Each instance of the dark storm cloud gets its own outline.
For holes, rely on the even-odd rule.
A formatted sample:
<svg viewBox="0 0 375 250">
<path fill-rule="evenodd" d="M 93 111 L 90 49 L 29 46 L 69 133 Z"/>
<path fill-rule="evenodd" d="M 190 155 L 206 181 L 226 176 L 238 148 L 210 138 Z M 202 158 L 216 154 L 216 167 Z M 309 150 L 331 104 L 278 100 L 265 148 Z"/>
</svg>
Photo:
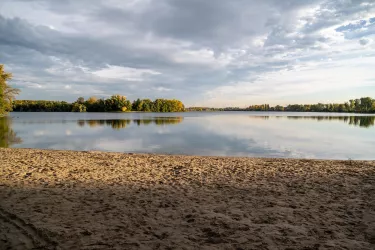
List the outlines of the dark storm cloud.
<svg viewBox="0 0 375 250">
<path fill-rule="evenodd" d="M 83 60 L 86 64 L 102 66 L 103 60 L 105 58 L 105 63 L 126 66 L 146 67 L 150 64 L 164 65 L 167 61 L 155 51 L 150 51 L 144 50 L 133 54 L 131 48 L 124 47 L 113 44 L 110 39 L 95 39 L 75 34 L 64 34 L 44 26 L 34 26 L 27 22 L 19 18 L 9 19 L 0 16 L 0 33 L 1 31 L 0 44 L 3 45 L 14 46 L 34 50 L 47 55 L 66 56 L 73 60 Z"/>
</svg>

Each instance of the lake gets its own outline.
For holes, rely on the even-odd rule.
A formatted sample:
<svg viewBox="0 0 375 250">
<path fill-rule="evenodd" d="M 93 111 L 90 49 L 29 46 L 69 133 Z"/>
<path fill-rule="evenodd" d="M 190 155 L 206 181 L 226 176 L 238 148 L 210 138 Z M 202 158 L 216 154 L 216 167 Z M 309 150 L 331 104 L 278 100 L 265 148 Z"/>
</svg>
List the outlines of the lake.
<svg viewBox="0 0 375 250">
<path fill-rule="evenodd" d="M 375 116 L 370 116 L 347 114 L 321 113 L 254 112 L 197 112 L 175 113 L 26 113 L 12 113 L 6 118 L 0 118 L 0 147 L 31 148 L 73 150 L 92 150 L 124 152 L 224 156 L 274 157 L 285 158 L 351 159 L 355 160 L 364 159 L 375 160 Z"/>
</svg>

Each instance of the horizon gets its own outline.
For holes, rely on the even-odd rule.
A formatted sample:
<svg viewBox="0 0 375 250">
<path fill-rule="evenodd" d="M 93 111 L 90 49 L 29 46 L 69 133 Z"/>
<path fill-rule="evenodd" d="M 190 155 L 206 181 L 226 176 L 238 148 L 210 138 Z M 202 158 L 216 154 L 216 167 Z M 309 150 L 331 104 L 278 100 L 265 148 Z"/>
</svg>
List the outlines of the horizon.
<svg viewBox="0 0 375 250">
<path fill-rule="evenodd" d="M 249 106 L 256 105 L 270 105 L 270 107 L 280 106 L 285 107 L 289 105 L 304 105 L 325 104 L 342 104 L 349 103 L 349 100 L 348 100 L 341 102 L 330 102 L 324 103 L 320 102 L 314 103 L 296 103 L 278 104 L 274 104 L 272 105 L 266 102 L 260 103 L 251 104 L 244 106 L 234 106 L 226 105 L 218 107 L 216 106 L 189 106 L 184 103 L 183 100 L 177 100 L 180 101 L 184 104 L 187 109 L 192 108 L 211 108 L 215 109 L 228 108 L 248 108 Z M 64 100 L 55 100 L 35 99 L 19 99 L 19 98 L 15 101 L 58 101 L 62 102 L 73 103 L 77 101 L 77 100 L 72 101 L 72 102 Z M 141 98 L 129 99 L 125 96 L 127 100 L 131 101 L 131 103 L 135 102 L 138 99 L 142 100 L 143 98 Z M 360 97 L 351 99 L 352 100 L 354 100 L 368 97 L 374 100 L 375 100 L 375 98 L 369 97 L 371 96 L 362 96 L 364 97 Z M 110 97 L 111 96 L 105 97 L 90 96 L 99 99 L 106 99 Z M 83 97 L 86 102 L 90 97 L 85 97 L 81 96 L 77 98 L 79 98 Z M 162 98 L 157 98 L 149 100 L 153 101 L 156 99 L 164 99 Z M 171 100 L 173 99 L 168 99 Z"/>
<path fill-rule="evenodd" d="M 329 103 L 343 103 L 353 99 L 375 95 L 375 78 L 373 72 L 375 61 L 375 3 L 371 1 L 330 1 L 326 0 L 298 1 L 220 1 L 176 0 L 92 1 L 57 1 L 37 0 L 33 1 L 13 0 L 3 0 L 0 4 L 0 53 L 0 63 L 4 64 L 6 71 L 13 73 L 14 78 L 9 84 L 22 90 L 18 100 L 36 100 L 40 99 L 74 101 L 81 96 L 108 97 L 115 93 L 121 93 L 131 100 L 148 98 L 152 99 L 161 98 L 182 100 L 186 107 L 245 107 L 264 103 L 274 105 Z"/>
</svg>

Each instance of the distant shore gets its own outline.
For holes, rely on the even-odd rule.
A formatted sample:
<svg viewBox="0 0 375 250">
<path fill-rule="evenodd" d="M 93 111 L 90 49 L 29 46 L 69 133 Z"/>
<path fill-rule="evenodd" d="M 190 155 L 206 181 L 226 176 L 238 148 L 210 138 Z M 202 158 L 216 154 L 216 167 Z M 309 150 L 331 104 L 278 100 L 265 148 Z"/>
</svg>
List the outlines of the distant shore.
<svg viewBox="0 0 375 250">
<path fill-rule="evenodd" d="M 40 150 L 28 149 L 0 149 L 0 249 L 89 249 L 311 249 L 375 249 L 375 161 L 348 161 L 215 157 L 181 156 Z"/>
</svg>

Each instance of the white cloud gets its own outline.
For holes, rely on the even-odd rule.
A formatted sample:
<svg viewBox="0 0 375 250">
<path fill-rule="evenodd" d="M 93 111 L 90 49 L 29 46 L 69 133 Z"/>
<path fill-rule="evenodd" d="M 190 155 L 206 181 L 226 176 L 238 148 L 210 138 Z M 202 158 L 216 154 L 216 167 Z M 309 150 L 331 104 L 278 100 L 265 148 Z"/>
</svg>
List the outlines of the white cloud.
<svg viewBox="0 0 375 250">
<path fill-rule="evenodd" d="M 373 77 L 373 72 L 372 65 L 374 61 L 374 57 L 363 57 L 360 61 L 353 59 L 341 60 L 337 63 L 334 63 L 329 60 L 319 62 L 296 65 L 294 68 L 261 74 L 258 79 L 233 83 L 229 85 L 216 88 L 208 92 L 206 102 L 207 105 L 215 105 L 220 106 L 223 98 L 233 101 L 229 103 L 233 106 L 243 106 L 243 102 L 249 105 L 263 103 L 266 97 L 266 102 L 272 104 L 290 104 L 290 102 L 276 103 L 273 101 L 283 97 L 303 96 L 307 94 L 318 93 L 324 91 L 335 91 L 348 88 L 349 90 L 353 85 L 360 87 L 370 86 L 375 88 L 375 83 L 367 81 Z"/>
<path fill-rule="evenodd" d="M 152 88 L 155 90 L 161 92 L 167 92 L 173 90 L 168 88 L 162 87 L 155 87 L 157 88 Z"/>
<path fill-rule="evenodd" d="M 143 81 L 147 79 L 147 77 L 154 75 L 158 75 L 162 73 L 153 70 L 147 69 L 140 69 L 125 67 L 109 65 L 106 66 L 108 67 L 92 72 L 92 74 L 104 78 L 117 79 L 131 81 Z"/>
</svg>

